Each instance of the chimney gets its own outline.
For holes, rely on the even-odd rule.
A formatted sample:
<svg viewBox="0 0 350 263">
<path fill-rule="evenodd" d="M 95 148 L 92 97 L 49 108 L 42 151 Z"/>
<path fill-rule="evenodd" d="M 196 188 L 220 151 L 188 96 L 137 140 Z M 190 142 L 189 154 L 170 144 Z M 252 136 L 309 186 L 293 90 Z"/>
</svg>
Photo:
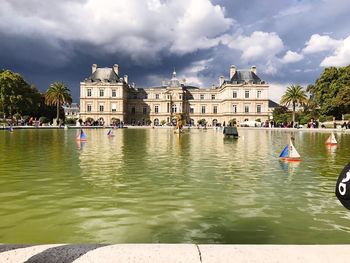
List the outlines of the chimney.
<svg viewBox="0 0 350 263">
<path fill-rule="evenodd" d="M 219 87 L 221 87 L 224 82 L 224 76 L 220 76 L 219 79 Z"/>
<path fill-rule="evenodd" d="M 128 75 L 124 75 L 124 80 L 128 85 Z"/>
<path fill-rule="evenodd" d="M 255 65 L 251 67 L 251 71 L 256 74 L 257 73 L 256 68 L 256 66 Z"/>
<path fill-rule="evenodd" d="M 231 80 L 234 75 L 235 75 L 236 71 L 236 67 L 233 65 L 231 65 L 230 70 L 230 78 Z"/>
<path fill-rule="evenodd" d="M 113 67 L 114 72 L 118 75 L 119 75 L 119 68 L 118 64 L 114 64 Z"/>
<path fill-rule="evenodd" d="M 95 72 L 97 68 L 97 64 L 93 64 L 92 67 L 92 73 L 94 73 Z"/>
</svg>

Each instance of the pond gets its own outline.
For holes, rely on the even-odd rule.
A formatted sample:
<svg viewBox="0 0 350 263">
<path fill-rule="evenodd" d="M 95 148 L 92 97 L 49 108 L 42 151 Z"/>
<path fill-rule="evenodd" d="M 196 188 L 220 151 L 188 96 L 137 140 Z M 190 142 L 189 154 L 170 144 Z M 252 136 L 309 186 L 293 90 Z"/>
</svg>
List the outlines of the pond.
<svg viewBox="0 0 350 263">
<path fill-rule="evenodd" d="M 293 132 L 295 146 L 303 159 L 300 163 L 284 163 L 277 158 L 290 136 L 290 132 L 275 130 L 239 129 L 239 140 L 224 139 L 222 133 L 214 130 L 191 129 L 180 136 L 174 134 L 172 129 L 115 129 L 113 137 L 107 137 L 107 129 L 85 130 L 88 137 L 87 143 L 76 143 L 76 130 L 33 130 L 0 131 L 0 243 L 196 243 L 247 244 L 328 244 L 348 243 L 350 239 L 350 212 L 341 206 L 334 193 L 337 176 L 349 161 L 350 135 L 337 132 L 338 146 L 328 149 L 324 142 L 330 133 L 305 132 L 299 131 Z"/>
</svg>

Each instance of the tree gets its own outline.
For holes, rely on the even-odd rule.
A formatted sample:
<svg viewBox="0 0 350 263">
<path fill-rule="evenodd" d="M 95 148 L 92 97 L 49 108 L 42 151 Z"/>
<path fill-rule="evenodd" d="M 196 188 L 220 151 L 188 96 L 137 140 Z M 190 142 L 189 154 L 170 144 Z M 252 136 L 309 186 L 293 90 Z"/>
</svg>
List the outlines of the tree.
<svg viewBox="0 0 350 263">
<path fill-rule="evenodd" d="M 292 120 L 294 124 L 295 122 L 295 109 L 297 104 L 302 104 L 306 103 L 307 99 L 307 96 L 305 92 L 301 86 L 299 85 L 292 85 L 289 87 L 287 87 L 287 89 L 284 95 L 282 96 L 280 104 L 287 106 L 292 105 Z"/>
<path fill-rule="evenodd" d="M 310 94 L 313 100 L 317 104 L 320 114 L 323 116 L 331 115 L 339 119 L 341 118 L 342 114 L 350 113 L 350 94 L 349 90 L 350 84 L 350 66 L 345 67 L 339 67 L 341 68 L 332 67 L 326 68 L 324 71 L 316 81 L 314 85 L 309 85 L 307 90 Z"/>
<path fill-rule="evenodd" d="M 63 83 L 61 82 L 53 82 L 55 83 L 51 84 L 45 95 L 45 103 L 48 105 L 56 105 L 56 112 L 57 114 L 56 117 L 58 121 L 59 117 L 60 107 L 65 103 L 71 103 L 72 99 L 69 88 Z"/>
<path fill-rule="evenodd" d="M 9 70 L 4 70 L 0 72 L 0 101 L 1 109 L 4 115 L 4 118 L 9 115 L 11 116 L 16 113 L 23 115 L 34 115 L 37 111 L 40 103 L 40 99 L 41 95 L 37 89 L 34 85 L 30 85 L 24 80 L 20 74 L 13 72 Z"/>
</svg>

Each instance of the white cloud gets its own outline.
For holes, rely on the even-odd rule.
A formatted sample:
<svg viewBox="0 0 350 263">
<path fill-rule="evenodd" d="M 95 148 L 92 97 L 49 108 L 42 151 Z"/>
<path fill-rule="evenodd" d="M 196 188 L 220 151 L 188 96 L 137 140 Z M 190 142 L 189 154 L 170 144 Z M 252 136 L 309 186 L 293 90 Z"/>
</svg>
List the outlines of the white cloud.
<svg viewBox="0 0 350 263">
<path fill-rule="evenodd" d="M 294 52 L 290 50 L 289 49 L 281 60 L 281 62 L 285 64 L 298 62 L 299 61 L 303 59 L 304 58 L 302 54 L 298 54 L 297 52 Z"/>
<path fill-rule="evenodd" d="M 56 1 L 50 5 L 44 1 L 38 9 L 38 0 L 28 0 L 21 4 L 17 1 L 4 0 L 0 12 L 0 33 L 44 39 L 53 39 L 57 41 L 81 42 L 96 46 L 101 51 L 112 53 L 123 53 L 130 56 L 136 62 L 141 62 L 147 60 L 156 61 L 162 52 L 166 52 L 178 54 L 184 54 L 198 50 L 210 48 L 219 44 L 221 37 L 234 23 L 233 19 L 225 17 L 225 9 L 217 5 L 213 5 L 210 0 L 170 0 L 166 1 L 154 0 L 141 1 L 137 0 L 120 1 L 110 0 L 94 0 Z"/>
<path fill-rule="evenodd" d="M 277 57 L 277 56 L 284 48 L 283 42 L 279 36 L 274 32 L 270 32 L 254 31 L 250 36 L 238 35 L 229 38 L 225 36 L 223 43 L 227 45 L 229 48 L 238 50 L 242 51 L 241 58 L 243 63 L 252 63 L 256 65 L 263 72 L 269 74 L 275 74 L 280 66 L 281 63 Z"/>
<path fill-rule="evenodd" d="M 344 40 L 343 40 L 341 45 L 335 50 L 333 55 L 327 57 L 321 62 L 320 66 L 325 67 L 334 66 L 338 67 L 342 66 L 346 66 L 350 64 L 350 36 L 349 36 Z"/>
<path fill-rule="evenodd" d="M 310 38 L 305 44 L 306 46 L 303 50 L 304 55 L 305 54 L 309 54 L 321 52 L 326 51 L 332 51 L 339 47 L 342 43 L 342 40 L 333 39 L 327 35 L 322 36 L 318 34 L 313 34 Z"/>
<path fill-rule="evenodd" d="M 229 48 L 241 50 L 243 52 L 241 58 L 245 61 L 249 62 L 268 57 L 273 57 L 283 50 L 283 42 L 279 36 L 274 32 L 269 32 L 255 31 L 249 36 L 243 36 L 241 35 L 237 37 L 232 39 L 228 44 Z"/>
</svg>

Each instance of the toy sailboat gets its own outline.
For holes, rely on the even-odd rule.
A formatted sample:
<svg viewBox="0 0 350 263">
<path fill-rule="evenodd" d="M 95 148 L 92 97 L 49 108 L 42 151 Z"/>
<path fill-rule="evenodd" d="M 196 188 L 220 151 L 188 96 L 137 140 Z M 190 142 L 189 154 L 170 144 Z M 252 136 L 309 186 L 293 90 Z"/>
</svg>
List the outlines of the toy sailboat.
<svg viewBox="0 0 350 263">
<path fill-rule="evenodd" d="M 107 134 L 108 137 L 113 137 L 114 135 L 112 129 L 110 129 Z"/>
<path fill-rule="evenodd" d="M 11 125 L 8 130 L 9 132 L 13 132 L 13 127 Z"/>
<path fill-rule="evenodd" d="M 297 162 L 301 161 L 300 156 L 293 144 L 291 138 L 289 144 L 287 144 L 281 153 L 279 157 L 283 160 L 285 161 L 292 162 Z"/>
<path fill-rule="evenodd" d="M 87 140 L 87 136 L 86 135 L 82 129 L 81 128 L 77 135 L 76 139 L 78 140 L 76 141 L 85 141 Z"/>
<path fill-rule="evenodd" d="M 337 143 L 337 141 L 333 132 L 331 134 L 326 141 L 326 145 L 336 145 Z"/>
</svg>

